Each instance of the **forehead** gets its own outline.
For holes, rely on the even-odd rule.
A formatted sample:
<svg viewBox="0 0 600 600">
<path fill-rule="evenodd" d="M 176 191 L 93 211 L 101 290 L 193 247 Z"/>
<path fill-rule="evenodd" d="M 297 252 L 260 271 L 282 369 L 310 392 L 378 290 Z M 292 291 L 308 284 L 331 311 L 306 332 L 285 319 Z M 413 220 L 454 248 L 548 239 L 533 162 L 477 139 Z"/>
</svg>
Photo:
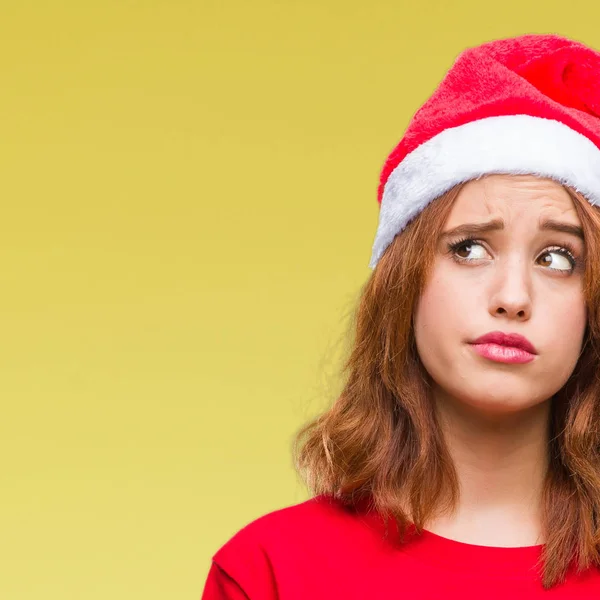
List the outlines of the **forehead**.
<svg viewBox="0 0 600 600">
<path fill-rule="evenodd" d="M 561 218 L 562 221 L 580 225 L 580 221 L 571 196 L 563 186 L 553 180 L 527 175 L 490 175 L 478 180 L 469 181 L 458 194 L 448 218 L 447 225 L 451 227 L 466 221 L 477 222 L 485 221 L 495 218 L 502 218 L 508 225 L 512 222 L 530 223 L 545 217 Z"/>
</svg>

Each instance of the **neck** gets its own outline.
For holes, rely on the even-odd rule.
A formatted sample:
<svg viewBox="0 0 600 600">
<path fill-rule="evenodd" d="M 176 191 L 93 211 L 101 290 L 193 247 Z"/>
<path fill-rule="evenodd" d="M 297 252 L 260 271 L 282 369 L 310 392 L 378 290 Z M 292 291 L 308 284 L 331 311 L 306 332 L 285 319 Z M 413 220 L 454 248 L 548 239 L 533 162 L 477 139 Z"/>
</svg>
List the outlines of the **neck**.
<svg viewBox="0 0 600 600">
<path fill-rule="evenodd" d="M 427 528 L 441 535 L 483 545 L 534 545 L 541 542 L 540 506 L 547 467 L 548 425 L 550 402 L 546 401 L 523 411 L 508 413 L 486 413 L 436 393 L 435 402 L 439 422 L 458 476 L 460 491 L 459 503 L 452 515 L 443 516 Z"/>
</svg>

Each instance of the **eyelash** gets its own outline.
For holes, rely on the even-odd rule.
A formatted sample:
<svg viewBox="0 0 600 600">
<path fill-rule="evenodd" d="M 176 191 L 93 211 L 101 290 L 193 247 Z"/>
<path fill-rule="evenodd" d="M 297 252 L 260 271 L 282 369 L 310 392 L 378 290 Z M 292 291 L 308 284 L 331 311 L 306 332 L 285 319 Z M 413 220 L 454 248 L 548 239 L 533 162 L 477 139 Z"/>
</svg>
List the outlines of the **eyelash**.
<svg viewBox="0 0 600 600">
<path fill-rule="evenodd" d="M 556 252 L 566 257 L 572 265 L 571 273 L 581 268 L 582 264 L 580 260 L 575 255 L 576 253 L 574 247 L 569 242 L 565 241 L 559 246 L 551 246 L 545 249 L 546 252 Z M 448 244 L 448 251 L 452 254 L 454 259 L 461 263 L 473 262 L 471 260 L 456 256 L 456 251 L 468 242 L 474 244 L 483 245 L 482 240 L 466 237 Z M 548 267 L 551 271 L 563 272 L 565 271 Z"/>
</svg>

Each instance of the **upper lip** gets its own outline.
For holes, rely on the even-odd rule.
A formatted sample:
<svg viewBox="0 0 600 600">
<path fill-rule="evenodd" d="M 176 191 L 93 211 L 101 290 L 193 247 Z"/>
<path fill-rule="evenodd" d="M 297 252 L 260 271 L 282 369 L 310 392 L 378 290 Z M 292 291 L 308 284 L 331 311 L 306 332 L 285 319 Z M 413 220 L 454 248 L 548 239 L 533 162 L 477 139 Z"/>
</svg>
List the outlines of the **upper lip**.
<svg viewBox="0 0 600 600">
<path fill-rule="evenodd" d="M 537 354 L 537 351 L 531 342 L 527 338 L 515 333 L 506 333 L 499 331 L 492 331 L 476 339 L 471 343 L 476 344 L 491 343 L 521 349 L 532 354 Z"/>
</svg>

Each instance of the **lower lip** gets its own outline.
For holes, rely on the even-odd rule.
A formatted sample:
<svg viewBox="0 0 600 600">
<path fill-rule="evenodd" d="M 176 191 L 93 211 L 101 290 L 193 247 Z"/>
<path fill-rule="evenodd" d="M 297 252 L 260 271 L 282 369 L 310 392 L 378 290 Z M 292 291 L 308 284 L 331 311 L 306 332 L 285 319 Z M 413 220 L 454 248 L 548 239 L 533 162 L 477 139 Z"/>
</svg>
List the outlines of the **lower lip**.
<svg viewBox="0 0 600 600">
<path fill-rule="evenodd" d="M 527 363 L 535 359 L 535 355 L 519 348 L 511 347 L 490 343 L 485 343 L 483 344 L 472 344 L 475 351 L 480 355 L 490 360 L 503 363 L 518 364 Z"/>
</svg>

